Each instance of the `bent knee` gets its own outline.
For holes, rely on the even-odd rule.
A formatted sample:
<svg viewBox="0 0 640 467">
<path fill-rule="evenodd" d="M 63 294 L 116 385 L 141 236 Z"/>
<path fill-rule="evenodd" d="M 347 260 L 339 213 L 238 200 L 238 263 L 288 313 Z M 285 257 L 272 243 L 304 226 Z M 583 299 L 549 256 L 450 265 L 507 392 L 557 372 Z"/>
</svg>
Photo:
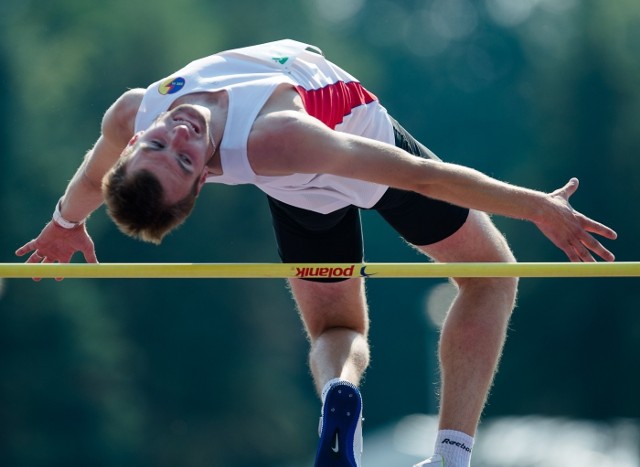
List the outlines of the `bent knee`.
<svg viewBox="0 0 640 467">
<path fill-rule="evenodd" d="M 464 277 L 458 278 L 454 277 L 453 280 L 461 291 L 470 290 L 478 291 L 488 293 L 501 293 L 510 296 L 515 296 L 517 292 L 519 280 L 517 277 Z"/>
<path fill-rule="evenodd" d="M 347 281 L 331 283 L 321 283 L 298 280 L 289 281 L 292 294 L 308 335 L 312 342 L 319 336 L 332 329 L 347 329 L 366 336 L 368 332 L 368 312 L 362 279 L 351 279 Z"/>
<path fill-rule="evenodd" d="M 516 262 L 515 258 L 505 238 L 492 222 L 486 213 L 471 210 L 465 224 L 456 232 L 447 238 L 433 244 L 417 247 L 422 251 L 437 261 L 442 262 Z"/>
<path fill-rule="evenodd" d="M 462 291 L 467 290 L 482 294 L 490 294 L 496 297 L 503 297 L 507 305 L 513 308 L 516 300 L 519 281 L 519 277 L 469 277 L 465 278 L 452 278 Z M 471 260 L 472 261 L 492 263 L 515 263 L 516 259 L 513 253 L 509 247 L 505 238 L 501 234 L 496 232 L 492 237 L 489 246 L 485 247 L 481 255 Z"/>
<path fill-rule="evenodd" d="M 459 294 L 465 294 L 474 296 L 476 301 L 490 301 L 495 303 L 497 308 L 504 309 L 509 315 L 514 308 L 516 303 L 519 279 L 516 277 L 469 277 L 465 278 L 451 278 L 459 288 Z"/>
</svg>

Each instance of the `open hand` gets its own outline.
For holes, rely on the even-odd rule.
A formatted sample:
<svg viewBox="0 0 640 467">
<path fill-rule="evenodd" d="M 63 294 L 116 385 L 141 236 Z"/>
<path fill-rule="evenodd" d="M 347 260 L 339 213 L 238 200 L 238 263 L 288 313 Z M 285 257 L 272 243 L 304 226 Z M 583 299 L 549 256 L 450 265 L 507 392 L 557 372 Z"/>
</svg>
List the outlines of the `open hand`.
<svg viewBox="0 0 640 467">
<path fill-rule="evenodd" d="M 31 252 L 31 256 L 26 261 L 26 263 L 68 263 L 75 252 L 81 252 L 86 262 L 91 263 L 98 263 L 93 242 L 87 231 L 84 224 L 78 226 L 72 229 L 65 229 L 50 221 L 44 228 L 37 238 L 30 241 L 21 247 L 15 252 L 17 256 L 23 256 Z M 37 277 L 33 280 L 39 280 Z M 61 280 L 60 277 L 55 280 Z"/>
<path fill-rule="evenodd" d="M 592 234 L 594 234 L 613 240 L 617 238 L 616 232 L 610 228 L 588 217 L 573 209 L 569 202 L 569 198 L 576 192 L 579 182 L 577 178 L 572 178 L 566 185 L 548 195 L 551 209 L 544 211 L 540 220 L 535 222 L 538 228 L 559 248 L 564 251 L 570 260 L 574 262 L 596 262 L 592 253 L 607 261 L 614 261 L 614 255 L 599 242 Z"/>
</svg>

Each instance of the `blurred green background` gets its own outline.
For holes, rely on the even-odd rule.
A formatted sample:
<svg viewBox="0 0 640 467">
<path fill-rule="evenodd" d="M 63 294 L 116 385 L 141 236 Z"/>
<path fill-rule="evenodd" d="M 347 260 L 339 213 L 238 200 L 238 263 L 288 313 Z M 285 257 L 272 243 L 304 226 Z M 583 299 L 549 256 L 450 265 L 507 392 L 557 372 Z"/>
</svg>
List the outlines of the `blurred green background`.
<svg viewBox="0 0 640 467">
<path fill-rule="evenodd" d="M 144 87 L 196 58 L 222 50 L 288 37 L 319 45 L 330 59 L 356 75 L 409 131 L 446 160 L 474 167 L 498 178 L 545 191 L 557 189 L 572 176 L 580 177 L 581 188 L 571 201 L 576 208 L 618 230 L 619 240 L 605 243 L 624 261 L 639 260 L 637 202 L 640 198 L 640 3 L 634 0 L 393 0 L 202 0 L 166 1 L 4 0 L 0 6 L 0 82 L 4 107 L 0 115 L 0 206 L 2 214 L 0 262 L 18 262 L 13 251 L 39 233 L 87 149 L 97 140 L 102 113 L 126 88 Z M 77 280 L 53 281 L 7 280 L 0 291 L 0 466 L 277 466 L 306 459 L 314 452 L 319 408 L 306 367 L 307 343 L 282 280 Z M 638 279 L 524 279 L 503 361 L 485 416 L 537 414 L 603 420 L 640 417 Z M 411 413 L 434 413 L 437 376 L 433 367 L 437 329 L 425 319 L 425 297 L 441 280 L 370 280 L 372 364 L 363 387 L 367 431 Z M 101 262 L 277 262 L 266 202 L 256 188 L 207 186 L 189 222 L 157 248 L 121 236 L 100 209 L 88 222 Z M 530 224 L 496 217 L 520 261 L 565 261 L 564 257 Z M 368 261 L 420 261 L 374 213 L 363 214 Z"/>
</svg>

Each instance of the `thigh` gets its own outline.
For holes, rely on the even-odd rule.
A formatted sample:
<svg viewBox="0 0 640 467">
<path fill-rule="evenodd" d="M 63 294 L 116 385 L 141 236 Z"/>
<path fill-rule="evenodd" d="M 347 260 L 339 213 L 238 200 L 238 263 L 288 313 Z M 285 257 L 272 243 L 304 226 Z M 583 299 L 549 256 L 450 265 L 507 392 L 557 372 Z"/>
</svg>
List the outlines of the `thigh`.
<svg viewBox="0 0 640 467">
<path fill-rule="evenodd" d="M 495 226 L 486 213 L 471 210 L 466 221 L 455 233 L 440 241 L 430 245 L 418 246 L 419 249 L 435 260 L 441 262 L 514 262 L 515 259 L 504 237 Z"/>
<path fill-rule="evenodd" d="M 331 263 L 357 263 L 362 261 L 363 255 L 363 247 L 360 217 L 358 207 L 350 206 L 328 214 L 322 214 L 288 205 L 272 198 L 268 197 L 274 231 L 281 260 L 286 263 L 318 263 L 322 262 Z"/>
<path fill-rule="evenodd" d="M 413 245 L 424 245 L 433 244 L 451 236 L 455 232 L 464 224 L 468 215 L 468 209 L 424 196 L 414 192 L 390 188 L 373 208 L 406 240 Z M 391 119 L 394 132 L 396 146 L 415 156 L 427 159 L 440 160 L 435 154 L 417 140 L 396 121 Z"/>
<path fill-rule="evenodd" d="M 449 237 L 465 224 L 470 210 L 441 201 L 426 197 L 417 193 L 390 188 L 378 203 L 373 208 L 408 242 L 413 245 L 427 245 L 434 244 Z"/>
<path fill-rule="evenodd" d="M 517 293 L 518 279 L 511 277 L 494 277 L 466 278 L 454 277 L 450 279 L 459 287 L 456 299 L 451 305 L 443 326 L 441 343 L 447 348 L 440 351 L 448 354 L 451 350 L 452 342 L 461 339 L 469 344 L 476 343 L 478 335 L 493 345 L 494 350 L 504 340 L 506 325 L 514 308 Z M 438 262 L 514 262 L 515 258 L 511 252 L 504 237 L 493 224 L 487 214 L 471 210 L 466 223 L 451 236 L 434 244 L 418 248 Z M 477 358 L 486 358 L 487 354 L 476 353 Z M 490 356 L 489 361 L 494 358 Z"/>
<path fill-rule="evenodd" d="M 359 210 L 353 206 L 325 215 L 287 205 L 269 197 L 274 231 L 278 245 L 278 252 L 283 262 L 314 263 L 361 263 L 363 256 L 363 246 Z M 289 279 L 290 289 L 308 334 L 312 342 L 325 331 L 332 328 L 347 328 L 366 335 L 368 328 L 368 315 L 364 290 L 364 281 L 360 277 L 350 279 Z"/>
</svg>

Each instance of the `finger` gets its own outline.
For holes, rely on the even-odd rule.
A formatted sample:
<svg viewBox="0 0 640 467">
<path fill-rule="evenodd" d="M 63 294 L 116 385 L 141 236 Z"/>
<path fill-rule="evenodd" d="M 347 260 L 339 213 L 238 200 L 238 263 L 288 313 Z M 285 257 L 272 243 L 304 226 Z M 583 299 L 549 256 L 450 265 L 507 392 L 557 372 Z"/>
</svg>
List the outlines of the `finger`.
<svg viewBox="0 0 640 467">
<path fill-rule="evenodd" d="M 589 238 L 583 241 L 584 246 L 604 260 L 610 262 L 615 260 L 615 255 L 606 248 L 598 241 L 592 237 L 589 236 Z"/>
<path fill-rule="evenodd" d="M 591 262 L 595 261 L 585 246 L 578 240 L 574 241 L 571 240 L 567 242 L 567 246 L 563 250 L 570 260 L 572 262 Z"/>
<path fill-rule="evenodd" d="M 43 263 L 47 262 L 47 258 L 41 255 L 36 251 L 29 258 L 26 262 L 27 263 Z M 37 282 L 41 281 L 41 278 L 37 277 L 34 277 L 33 280 Z"/>
<path fill-rule="evenodd" d="M 45 257 L 42 262 L 42 264 L 52 264 L 56 262 L 52 259 L 50 259 L 47 257 Z M 61 278 L 55 278 L 56 281 L 60 281 L 63 279 Z"/>
<path fill-rule="evenodd" d="M 43 261 L 43 263 L 47 263 L 49 264 L 54 263 L 58 263 L 58 261 L 50 260 L 47 258 L 46 257 Z M 57 277 L 56 276 L 55 281 L 59 282 L 63 280 L 63 277 Z"/>
<path fill-rule="evenodd" d="M 16 250 L 15 253 L 18 256 L 22 256 L 26 254 L 35 249 L 35 240 L 31 240 L 31 241 L 27 243 L 21 247 Z"/>
<path fill-rule="evenodd" d="M 614 230 L 603 224 L 593 220 L 585 216 L 581 215 L 582 223 L 584 229 L 590 232 L 601 236 L 611 240 L 615 240 L 617 238 L 617 234 Z"/>
<path fill-rule="evenodd" d="M 36 263 L 36 264 L 41 262 L 42 258 L 37 259 L 32 261 L 33 256 L 26 261 L 26 263 Z M 42 281 L 41 280 L 41 278 L 39 277 L 33 277 L 32 280 L 36 282 Z"/>
<path fill-rule="evenodd" d="M 567 200 L 576 192 L 579 186 L 579 180 L 573 176 L 561 190 L 563 193 L 563 197 Z"/>
<path fill-rule="evenodd" d="M 45 258 L 36 252 L 32 252 L 34 253 L 26 260 L 26 263 L 39 263 Z"/>
<path fill-rule="evenodd" d="M 566 247 L 561 248 L 567 256 L 570 261 L 573 262 L 579 262 L 582 260 L 581 259 L 573 245 L 569 243 Z"/>
<path fill-rule="evenodd" d="M 580 243 L 576 245 L 575 244 L 574 248 L 578 256 L 582 262 L 594 262 L 596 261 L 592 255 L 588 248 L 587 248 L 581 243 Z"/>
<path fill-rule="evenodd" d="M 90 248 L 90 249 L 83 250 L 83 255 L 87 263 L 98 263 L 98 260 L 94 248 Z"/>
<path fill-rule="evenodd" d="M 580 257 L 577 253 L 574 248 L 571 247 L 564 251 L 570 261 L 573 262 L 581 262 L 581 258 Z"/>
</svg>

